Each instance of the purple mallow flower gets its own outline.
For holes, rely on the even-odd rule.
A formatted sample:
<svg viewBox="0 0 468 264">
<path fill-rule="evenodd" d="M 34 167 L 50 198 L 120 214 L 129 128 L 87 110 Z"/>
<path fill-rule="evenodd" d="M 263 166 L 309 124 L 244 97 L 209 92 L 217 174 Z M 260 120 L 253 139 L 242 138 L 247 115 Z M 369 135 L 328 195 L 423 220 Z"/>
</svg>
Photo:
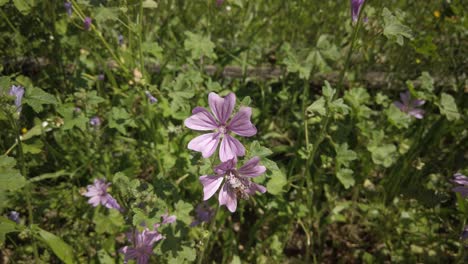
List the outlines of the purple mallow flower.
<svg viewBox="0 0 468 264">
<path fill-rule="evenodd" d="M 94 127 L 99 127 L 102 123 L 101 119 L 97 116 L 93 117 L 90 120 L 90 125 Z"/>
<path fill-rule="evenodd" d="M 84 29 L 86 30 L 90 30 L 91 28 L 92 22 L 92 18 L 88 17 L 86 17 L 83 22 L 84 24 Z"/>
<path fill-rule="evenodd" d="M 124 263 L 127 263 L 130 259 L 135 259 L 137 264 L 144 264 L 148 263 L 150 257 L 153 253 L 153 247 L 155 243 L 164 238 L 157 230 L 151 231 L 146 227 L 141 233 L 136 230 L 132 232 L 127 233 L 128 242 L 132 243 L 132 246 L 127 246 L 123 247 L 120 251 L 125 255 L 124 259 Z"/>
<path fill-rule="evenodd" d="M 189 225 L 192 227 L 198 225 L 204 222 L 210 222 L 213 217 L 214 217 L 215 211 L 210 207 L 209 206 L 207 202 L 202 202 L 197 206 L 195 210 L 196 216 L 195 220 Z"/>
<path fill-rule="evenodd" d="M 73 9 L 72 8 L 72 3 L 69 1 L 65 1 L 64 4 L 64 6 L 69 17 L 70 15 L 71 17 Z"/>
<path fill-rule="evenodd" d="M 468 238 L 468 225 L 465 225 L 465 226 L 460 236 L 460 239 L 465 240 Z"/>
<path fill-rule="evenodd" d="M 9 219 L 17 223 L 18 225 L 20 222 L 19 213 L 15 211 L 11 211 L 8 216 Z"/>
<path fill-rule="evenodd" d="M 132 243 L 132 246 L 126 246 L 120 249 L 120 252 L 125 255 L 124 259 L 124 263 L 126 263 L 133 258 L 137 264 L 145 264 L 149 262 L 150 257 L 153 253 L 153 247 L 155 243 L 165 238 L 165 237 L 160 234 L 157 229 L 163 224 L 166 224 L 175 222 L 176 218 L 175 216 L 169 216 L 167 213 L 162 216 L 162 220 L 161 224 L 158 223 L 154 225 L 152 232 L 149 228 L 145 227 L 141 233 L 136 230 L 132 232 L 127 233 L 128 242 Z"/>
<path fill-rule="evenodd" d="M 459 173 L 454 174 L 454 179 L 451 181 L 453 182 L 460 185 L 453 188 L 451 189 L 455 192 L 459 192 L 462 197 L 468 197 L 468 177 L 458 172 Z"/>
<path fill-rule="evenodd" d="M 21 111 L 21 104 L 23 96 L 25 91 L 23 87 L 22 86 L 18 86 L 12 85 L 11 89 L 10 87 L 9 95 L 16 97 L 15 100 L 15 105 L 17 109 L 17 112 L 20 113 Z"/>
<path fill-rule="evenodd" d="M 124 38 L 122 34 L 119 34 L 117 38 L 119 46 L 122 46 L 124 43 Z"/>
<path fill-rule="evenodd" d="M 401 102 L 399 101 L 395 101 L 394 104 L 397 107 L 403 112 L 418 119 L 422 119 L 424 115 L 425 111 L 421 109 L 420 109 L 416 107 L 422 106 L 425 102 L 425 100 L 416 99 L 412 100 L 411 97 L 409 90 L 404 93 L 400 93 Z"/>
<path fill-rule="evenodd" d="M 362 6 L 363 5 L 365 0 L 351 0 L 351 10 L 352 20 L 353 22 L 357 22 L 358 18 L 359 18 L 359 14 L 361 10 Z"/>
<path fill-rule="evenodd" d="M 149 91 L 145 91 L 145 94 L 148 98 L 150 103 L 153 104 L 158 102 L 157 98 L 154 97 Z"/>
<path fill-rule="evenodd" d="M 230 212 L 235 212 L 237 205 L 237 197 L 239 196 L 243 199 L 247 199 L 257 191 L 263 193 L 267 192 L 264 186 L 255 183 L 251 181 L 251 178 L 256 177 L 262 174 L 266 171 L 265 167 L 259 165 L 260 159 L 259 157 L 254 157 L 246 162 L 240 169 L 236 169 L 237 162 L 236 157 L 220 164 L 214 168 L 215 175 L 204 175 L 199 178 L 203 186 L 204 196 L 203 200 L 207 200 L 212 197 L 219 188 L 224 179 L 224 183 L 220 190 L 218 198 L 220 205 L 226 205 Z"/>
<path fill-rule="evenodd" d="M 206 131 L 213 130 L 215 133 L 210 133 L 199 136 L 191 140 L 188 145 L 189 149 L 200 152 L 204 158 L 208 158 L 215 152 L 220 141 L 219 157 L 222 162 L 241 156 L 245 156 L 245 148 L 238 140 L 231 136 L 229 131 L 240 136 L 249 137 L 255 135 L 257 131 L 255 127 L 250 120 L 252 112 L 251 107 L 240 107 L 239 112 L 230 119 L 232 113 L 236 102 L 236 96 L 232 93 L 228 94 L 224 99 L 217 94 L 212 92 L 208 96 L 209 105 L 213 114 L 212 114 L 202 107 L 196 107 L 192 112 L 193 115 L 186 119 L 184 123 L 188 128 L 199 131 Z"/>
<path fill-rule="evenodd" d="M 113 208 L 118 210 L 121 211 L 121 207 L 120 206 L 117 202 L 107 191 L 108 187 L 112 184 L 110 183 L 106 183 L 105 180 L 99 179 L 95 179 L 93 185 L 88 185 L 87 188 L 87 192 L 83 194 L 85 196 L 90 198 L 88 202 L 90 204 L 96 207 L 100 204 L 108 208 Z"/>
</svg>

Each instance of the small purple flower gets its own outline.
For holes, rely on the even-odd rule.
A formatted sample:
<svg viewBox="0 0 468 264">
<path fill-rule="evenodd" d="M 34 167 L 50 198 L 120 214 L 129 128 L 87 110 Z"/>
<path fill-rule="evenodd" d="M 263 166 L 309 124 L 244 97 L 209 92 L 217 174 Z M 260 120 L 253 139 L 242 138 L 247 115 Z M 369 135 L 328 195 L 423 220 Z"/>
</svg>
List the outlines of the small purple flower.
<svg viewBox="0 0 468 264">
<path fill-rule="evenodd" d="M 103 81 L 105 79 L 105 75 L 103 74 L 99 74 L 97 78 L 98 78 L 99 81 Z"/>
<path fill-rule="evenodd" d="M 468 238 L 468 225 L 465 225 L 465 226 L 460 236 L 460 239 L 465 240 Z"/>
<path fill-rule="evenodd" d="M 231 93 L 224 98 L 215 93 L 211 92 L 208 97 L 209 105 L 214 116 L 203 107 L 197 107 L 192 111 L 192 115 L 184 121 L 185 126 L 194 130 L 201 131 L 213 130 L 215 133 L 210 133 L 199 136 L 191 140 L 188 145 L 188 148 L 195 151 L 201 152 L 203 157 L 207 158 L 213 155 L 217 148 L 220 141 L 219 157 L 222 162 L 241 156 L 245 156 L 245 149 L 238 139 L 231 136 L 229 132 L 246 137 L 251 137 L 257 133 L 255 126 L 251 123 L 250 118 L 253 110 L 249 107 L 240 107 L 239 112 L 230 119 L 232 113 L 235 105 L 236 99 L 235 94 Z"/>
<path fill-rule="evenodd" d="M 359 18 L 359 14 L 361 10 L 362 6 L 363 5 L 365 0 L 351 0 L 351 10 L 352 20 L 353 22 L 357 22 L 358 18 Z"/>
<path fill-rule="evenodd" d="M 18 86 L 12 85 L 11 89 L 10 87 L 9 95 L 17 97 L 15 99 L 15 105 L 17 109 L 17 112 L 20 113 L 21 111 L 22 106 L 21 105 L 22 99 L 25 91 L 23 87 L 22 86 Z"/>
<path fill-rule="evenodd" d="M 19 213 L 15 211 L 11 211 L 8 216 L 9 219 L 17 223 L 18 225 L 20 222 Z"/>
<path fill-rule="evenodd" d="M 90 198 L 88 202 L 90 204 L 96 207 L 100 204 L 108 208 L 113 208 L 118 210 L 121 211 L 121 207 L 120 206 L 117 202 L 107 191 L 108 187 L 112 184 L 110 183 L 106 183 L 105 180 L 99 179 L 95 179 L 93 185 L 88 185 L 87 188 L 87 192 L 83 194 L 85 196 Z"/>
<path fill-rule="evenodd" d="M 119 34 L 118 37 L 117 36 L 119 46 L 122 46 L 124 43 L 124 38 L 122 34 Z"/>
<path fill-rule="evenodd" d="M 174 215 L 169 215 L 167 212 L 161 216 L 162 220 L 161 224 L 167 224 L 174 223 L 176 220 L 176 216 Z M 158 226 L 159 228 L 159 225 Z"/>
<path fill-rule="evenodd" d="M 145 94 L 148 98 L 150 103 L 153 104 L 158 102 L 157 98 L 154 97 L 149 91 L 145 91 Z"/>
<path fill-rule="evenodd" d="M 90 120 L 90 125 L 94 127 L 99 127 L 102 123 L 101 119 L 97 116 L 93 117 Z"/>
<path fill-rule="evenodd" d="M 84 29 L 86 30 L 90 30 L 91 28 L 92 22 L 92 18 L 88 17 L 86 17 L 83 22 L 84 24 Z"/>
<path fill-rule="evenodd" d="M 72 3 L 68 1 L 65 1 L 64 4 L 64 6 L 69 17 L 70 16 L 71 16 L 73 11 L 72 7 Z"/>
<path fill-rule="evenodd" d="M 401 102 L 399 101 L 395 101 L 394 104 L 397 107 L 403 112 L 418 119 L 422 119 L 424 115 L 425 111 L 421 109 L 417 108 L 418 107 L 424 105 L 425 101 L 424 100 L 416 99 L 412 100 L 411 97 L 409 90 L 404 93 L 400 93 Z"/>
<path fill-rule="evenodd" d="M 217 7 L 221 7 L 224 2 L 224 0 L 216 0 L 216 5 Z"/>
<path fill-rule="evenodd" d="M 458 172 L 459 173 L 454 174 L 454 180 L 453 178 L 452 182 L 461 185 L 453 188 L 452 187 L 452 191 L 460 193 L 461 196 L 465 198 L 466 197 L 468 197 L 468 177 Z"/>
<path fill-rule="evenodd" d="M 124 259 L 124 263 L 126 263 L 131 259 L 135 259 L 137 264 L 144 264 L 148 263 L 150 258 L 153 253 L 153 247 L 155 243 L 165 238 L 164 236 L 159 233 L 157 229 L 163 224 L 166 224 L 175 222 L 176 218 L 175 216 L 169 216 L 167 213 L 162 216 L 162 221 L 160 224 L 158 223 L 153 226 L 153 231 L 146 227 L 145 227 L 141 233 L 136 230 L 132 232 L 127 233 L 128 242 L 132 243 L 132 246 L 126 246 L 120 249 L 120 252 L 125 255 Z"/>
<path fill-rule="evenodd" d="M 259 165 L 260 159 L 259 157 L 254 157 L 246 162 L 240 169 L 236 169 L 237 162 L 236 158 L 231 159 L 218 165 L 214 169 L 216 175 L 204 175 L 199 178 L 203 186 L 204 196 L 203 200 L 207 200 L 212 197 L 219 188 L 224 179 L 224 183 L 219 194 L 218 198 L 220 205 L 226 205 L 230 212 L 235 212 L 237 205 L 237 196 L 243 199 L 247 199 L 257 191 L 263 193 L 267 192 L 264 186 L 254 183 L 250 179 L 259 176 L 266 171 L 265 167 Z"/>
<path fill-rule="evenodd" d="M 160 240 L 164 238 L 157 230 L 151 231 L 146 227 L 141 233 L 136 230 L 132 232 L 127 233 L 128 241 L 134 246 L 125 246 L 119 250 L 125 255 L 124 259 L 124 263 L 128 263 L 128 260 L 135 259 L 137 264 L 144 264 L 148 263 L 150 257 L 153 253 L 153 245 Z"/>
<path fill-rule="evenodd" d="M 215 211 L 210 207 L 209 206 L 207 202 L 203 202 L 199 204 L 195 210 L 196 214 L 196 218 L 195 219 L 190 225 L 192 227 L 200 224 L 204 222 L 210 222 L 213 217 L 214 217 Z"/>
</svg>

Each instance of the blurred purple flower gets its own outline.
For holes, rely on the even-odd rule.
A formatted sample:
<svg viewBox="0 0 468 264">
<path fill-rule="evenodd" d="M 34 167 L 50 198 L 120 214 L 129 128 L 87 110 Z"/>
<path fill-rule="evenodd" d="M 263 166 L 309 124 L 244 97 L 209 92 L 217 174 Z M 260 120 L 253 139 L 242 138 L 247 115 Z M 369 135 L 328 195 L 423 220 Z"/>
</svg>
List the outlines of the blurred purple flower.
<svg viewBox="0 0 468 264">
<path fill-rule="evenodd" d="M 162 220 L 161 224 L 167 224 L 174 223 L 176 220 L 176 216 L 174 215 L 169 215 L 167 212 L 161 216 Z"/>
<path fill-rule="evenodd" d="M 72 7 L 72 3 L 69 1 L 65 1 L 64 4 L 64 6 L 69 17 L 70 16 L 71 16 L 73 11 Z"/>
<path fill-rule="evenodd" d="M 240 169 L 236 169 L 237 162 L 236 158 L 231 159 L 218 165 L 214 169 L 216 175 L 204 175 L 199 178 L 203 186 L 204 196 L 203 200 L 207 200 L 212 197 L 219 188 L 224 178 L 225 180 L 218 197 L 220 205 L 226 205 L 230 212 L 235 212 L 237 205 L 237 196 L 243 199 L 247 199 L 257 191 L 263 193 L 267 192 L 264 186 L 254 183 L 250 179 L 259 176 L 266 171 L 265 167 L 259 165 L 260 159 L 259 157 L 254 157 L 246 162 Z"/>
<path fill-rule="evenodd" d="M 98 78 L 99 81 L 103 81 L 105 79 L 105 75 L 103 74 L 99 74 L 97 78 Z"/>
<path fill-rule="evenodd" d="M 154 97 L 149 91 L 145 91 L 145 94 L 148 98 L 150 103 L 153 104 L 158 102 L 157 98 Z"/>
<path fill-rule="evenodd" d="M 454 174 L 454 180 L 453 178 L 452 182 L 461 185 L 453 188 L 452 187 L 452 191 L 460 193 L 461 196 L 464 197 L 468 197 L 468 177 L 458 172 L 459 173 Z"/>
<path fill-rule="evenodd" d="M 221 7 L 224 2 L 224 0 L 216 0 L 216 5 L 217 7 Z"/>
<path fill-rule="evenodd" d="M 15 105 L 17 109 L 17 112 L 20 113 L 21 111 L 21 104 L 23 96 L 25 91 L 23 87 L 22 86 L 18 86 L 12 85 L 9 92 L 9 95 L 17 97 L 15 99 Z"/>
<path fill-rule="evenodd" d="M 97 116 L 93 117 L 90 120 L 90 125 L 94 127 L 99 127 L 102 123 L 101 119 Z"/>
<path fill-rule="evenodd" d="M 124 43 L 124 38 L 122 34 L 119 34 L 118 37 L 117 36 L 119 46 L 122 46 Z"/>
<path fill-rule="evenodd" d="M 84 29 L 86 30 L 90 30 L 91 28 L 92 22 L 92 18 L 88 17 L 85 17 L 84 22 L 83 20 L 84 25 Z"/>
<path fill-rule="evenodd" d="M 18 225 L 20 222 L 19 213 L 15 211 L 11 211 L 8 216 L 9 219 L 17 223 Z"/>
<path fill-rule="evenodd" d="M 146 227 L 141 233 L 136 230 L 127 234 L 128 241 L 134 246 L 126 246 L 119 250 L 125 255 L 124 259 L 124 263 L 127 263 L 130 259 L 135 259 L 137 264 L 144 264 L 148 263 L 150 257 L 153 253 L 153 247 L 156 242 L 164 238 L 157 230 L 151 231 Z"/>
<path fill-rule="evenodd" d="M 420 100 L 418 99 L 412 100 L 411 97 L 409 90 L 404 93 L 400 93 L 401 102 L 399 101 L 395 101 L 394 104 L 397 107 L 403 112 L 418 119 L 422 119 L 424 115 L 425 111 L 421 109 L 420 109 L 416 107 L 422 106 L 425 102 L 424 100 Z"/>
<path fill-rule="evenodd" d="M 118 210 L 121 211 L 121 207 L 120 206 L 114 198 L 109 194 L 108 194 L 107 190 L 111 183 L 106 183 L 105 180 L 99 179 L 95 179 L 93 185 L 88 185 L 87 188 L 87 192 L 83 194 L 85 196 L 90 198 L 88 202 L 90 204 L 96 207 L 100 204 L 108 208 L 113 208 Z"/>
<path fill-rule="evenodd" d="M 468 238 L 468 225 L 465 225 L 464 229 L 461 234 L 460 237 L 460 239 L 465 240 Z"/>
<path fill-rule="evenodd" d="M 195 220 L 189 225 L 192 227 L 198 225 L 204 222 L 210 222 L 212 218 L 213 218 L 215 213 L 213 209 L 214 208 L 209 207 L 208 203 L 207 202 L 203 202 L 199 204 L 195 210 L 196 214 Z"/>
<path fill-rule="evenodd" d="M 362 6 L 363 5 L 365 0 L 351 0 L 351 10 L 352 20 L 353 22 L 357 22 L 358 18 L 359 18 L 359 14 L 361 10 Z"/>
<path fill-rule="evenodd" d="M 153 247 L 155 243 L 165 238 L 165 237 L 160 234 L 157 229 L 163 224 L 174 223 L 176 219 L 175 215 L 169 216 L 167 212 L 166 214 L 162 215 L 162 221 L 160 224 L 158 223 L 153 226 L 153 231 L 146 227 L 145 227 L 141 233 L 136 230 L 132 232 L 127 233 L 128 241 L 134 246 L 125 246 L 119 250 L 125 255 L 124 262 L 125 264 L 131 259 L 135 259 L 137 264 L 145 264 L 149 262 L 150 257 L 153 253 Z"/>
<path fill-rule="evenodd" d="M 241 136 L 248 137 L 255 135 L 258 132 L 250 120 L 252 112 L 251 107 L 241 107 L 238 113 L 233 116 L 228 123 L 234 108 L 236 100 L 235 94 L 231 93 L 224 98 L 215 93 L 211 92 L 208 97 L 209 105 L 213 114 L 212 114 L 202 107 L 197 107 L 192 111 L 192 115 L 184 121 L 185 126 L 194 130 L 201 131 L 206 131 L 213 130 L 215 133 L 210 133 L 199 136 L 191 140 L 188 145 L 188 148 L 195 151 L 201 152 L 203 157 L 207 158 L 213 155 L 217 148 L 220 141 L 219 157 L 222 162 L 241 156 L 245 156 L 245 148 L 240 142 L 229 134 L 229 131 Z"/>
</svg>

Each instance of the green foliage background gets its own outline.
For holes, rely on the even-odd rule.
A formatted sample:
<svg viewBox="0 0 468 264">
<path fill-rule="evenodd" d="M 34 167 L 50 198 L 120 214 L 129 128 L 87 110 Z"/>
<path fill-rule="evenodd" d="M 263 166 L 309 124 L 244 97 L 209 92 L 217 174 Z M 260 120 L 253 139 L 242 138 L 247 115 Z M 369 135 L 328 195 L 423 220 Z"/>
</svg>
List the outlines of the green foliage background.
<svg viewBox="0 0 468 264">
<path fill-rule="evenodd" d="M 194 1 L 166 0 L 73 1 L 73 13 L 68 17 L 62 1 L 0 0 L 0 232 L 1 254 L 6 263 L 123 263 L 123 256 L 117 251 L 126 244 L 124 233 L 133 227 L 156 224 L 166 211 L 177 216 L 177 223 L 161 229 L 166 238 L 155 247 L 151 263 L 337 263 L 446 263 L 467 261 L 466 242 L 459 239 L 468 215 L 468 204 L 461 196 L 452 192 L 451 176 L 458 171 L 467 175 L 467 34 L 468 22 L 463 1 L 367 1 L 359 23 L 351 23 L 349 1 L 198 0 Z M 208 92 L 236 93 L 238 105 L 253 107 L 252 121 L 258 129 L 256 137 L 240 139 L 247 149 L 246 158 L 259 156 L 269 171 L 257 181 L 267 187 L 268 193 L 240 201 L 237 212 L 232 214 L 221 206 L 214 222 L 189 227 L 195 216 L 194 208 L 202 201 L 202 188 L 197 177 L 211 172 L 217 159 L 202 159 L 201 155 L 187 149 L 188 142 L 198 134 L 182 125 L 195 106 L 207 107 Z M 92 208 L 81 194 L 98 177 L 112 182 L 111 193 L 127 211 L 123 214 L 102 207 Z M 426 99 L 424 119 L 419 120 L 408 116 L 393 105 L 407 89 L 414 98 Z M 22 111 L 18 114 L 8 93 L 11 85 L 22 85 L 26 90 Z M 13 210 L 20 212 L 21 220 L 18 225 L 6 217 Z M 92 127 L 88 121 L 97 115 L 104 121 L 100 128 Z M 144 92 L 150 91 L 159 101 L 151 105 Z M 84 30 L 84 17 L 92 17 L 91 30 Z M 219 201 L 212 199 L 208 202 L 214 209 Z M 121 46 L 118 40 L 120 33 L 124 40 Z"/>
</svg>

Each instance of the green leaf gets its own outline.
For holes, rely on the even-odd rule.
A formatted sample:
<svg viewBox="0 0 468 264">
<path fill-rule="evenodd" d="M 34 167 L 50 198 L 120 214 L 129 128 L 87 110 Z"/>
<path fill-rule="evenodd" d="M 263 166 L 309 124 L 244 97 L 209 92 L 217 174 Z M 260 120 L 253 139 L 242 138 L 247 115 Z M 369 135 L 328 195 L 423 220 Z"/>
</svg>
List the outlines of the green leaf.
<svg viewBox="0 0 468 264">
<path fill-rule="evenodd" d="M 407 114 L 403 112 L 394 105 L 392 104 L 391 106 L 384 111 L 389 121 L 395 126 L 399 128 L 408 128 L 411 122 L 411 117 Z"/>
<path fill-rule="evenodd" d="M 178 221 L 182 221 L 184 223 L 188 225 L 191 223 L 192 219 L 191 215 L 190 217 L 190 213 L 193 209 L 193 206 L 189 203 L 183 202 L 185 201 L 179 200 L 175 206 L 175 214 Z"/>
<path fill-rule="evenodd" d="M 421 88 L 429 92 L 433 92 L 434 90 L 434 80 L 431 75 L 427 72 L 423 72 L 421 76 L 417 79 L 419 80 L 421 84 Z"/>
<path fill-rule="evenodd" d="M 14 191 L 19 189 L 26 185 L 27 183 L 26 179 L 22 176 L 18 170 L 14 168 L 16 161 L 15 159 L 4 155 L 0 156 L 0 192 L 9 191 Z"/>
<path fill-rule="evenodd" d="M 22 143 L 23 145 L 23 150 L 25 154 L 37 154 L 41 153 L 44 146 L 43 142 L 40 140 L 35 140 L 34 142 L 30 143 Z"/>
<path fill-rule="evenodd" d="M 396 41 L 401 47 L 404 43 L 404 38 L 413 39 L 412 30 L 408 27 L 402 24 L 399 18 L 400 17 L 395 16 L 385 7 L 383 10 L 384 27 L 383 34 L 390 40 Z"/>
<path fill-rule="evenodd" d="M 102 264 L 115 264 L 115 260 L 105 251 L 107 250 L 102 249 L 100 250 L 99 250 L 97 255 L 99 260 L 99 263 Z"/>
<path fill-rule="evenodd" d="M 33 1 L 35 0 L 13 0 L 13 2 L 15 6 L 22 15 L 27 15 L 30 13 L 31 9 L 33 6 Z"/>
<path fill-rule="evenodd" d="M 175 256 L 170 256 L 167 263 L 172 264 L 191 263 L 195 261 L 197 254 L 197 253 L 194 247 L 182 246 L 180 250 L 176 252 Z"/>
<path fill-rule="evenodd" d="M 367 148 L 371 153 L 372 159 L 375 164 L 383 165 L 383 166 L 387 168 L 391 166 L 396 160 L 396 156 L 397 152 L 396 146 L 392 144 L 376 145 L 370 144 Z"/>
<path fill-rule="evenodd" d="M 39 233 L 40 239 L 44 242 L 50 247 L 57 257 L 65 263 L 67 264 L 72 263 L 74 263 L 73 256 L 74 256 L 72 248 L 59 237 L 49 232 L 39 228 Z"/>
<path fill-rule="evenodd" d="M 64 104 L 57 108 L 57 112 L 63 117 L 64 125 L 60 128 L 64 130 L 69 130 L 75 127 L 77 127 L 83 131 L 85 131 L 86 127 L 86 125 L 89 121 L 89 119 L 83 114 L 85 113 L 77 113 L 75 110 L 75 106 L 72 104 Z"/>
<path fill-rule="evenodd" d="M 16 223 L 5 217 L 1 216 L 0 217 L 0 242 L 2 242 L 2 244 L 5 240 L 5 237 L 7 233 L 18 231 L 16 228 Z"/>
<path fill-rule="evenodd" d="M 321 116 L 325 116 L 326 112 L 325 104 L 326 102 L 324 97 L 320 97 L 319 99 L 315 101 L 306 109 L 309 114 L 313 116 L 315 112 Z"/>
<path fill-rule="evenodd" d="M 265 157 L 271 155 L 273 152 L 269 149 L 265 147 L 261 146 L 259 142 L 255 140 L 250 144 L 248 157 L 252 157 L 256 156 L 261 157 Z"/>
<path fill-rule="evenodd" d="M 347 189 L 355 184 L 355 181 L 353 177 L 353 170 L 345 168 L 341 169 L 336 173 L 336 175 L 338 179 L 345 188 L 346 189 Z"/>
<path fill-rule="evenodd" d="M 144 54 L 148 54 L 151 55 L 157 59 L 162 60 L 163 58 L 163 49 L 155 42 L 145 42 L 143 43 L 142 44 L 142 50 Z"/>
<path fill-rule="evenodd" d="M 42 174 L 33 178 L 29 179 L 30 182 L 38 182 L 43 180 L 54 179 L 59 177 L 64 176 L 70 175 L 70 173 L 69 173 L 64 170 L 59 170 L 59 171 L 52 173 L 48 173 Z"/>
<path fill-rule="evenodd" d="M 446 93 L 442 93 L 439 107 L 441 114 L 445 115 L 449 121 L 454 121 L 459 119 L 460 117 L 456 103 L 454 98 L 450 95 Z"/>
<path fill-rule="evenodd" d="M 158 5 L 156 4 L 158 3 L 153 0 L 146 0 L 142 3 L 143 7 L 144 8 L 148 8 L 152 9 L 153 8 L 157 8 Z"/>
<path fill-rule="evenodd" d="M 121 9 L 117 8 L 101 7 L 100 7 L 94 9 L 96 13 L 95 14 L 94 18 L 98 23 L 102 23 L 108 21 L 118 21 L 119 10 Z"/>
<path fill-rule="evenodd" d="M 37 124 L 39 125 L 36 125 L 29 130 L 28 130 L 26 134 L 22 135 L 21 140 L 23 141 L 27 140 L 31 138 L 42 134 L 42 124 Z"/>
<path fill-rule="evenodd" d="M 283 189 L 287 182 L 286 176 L 283 173 L 278 167 L 275 162 L 276 169 L 270 165 L 271 166 L 266 166 L 265 162 L 264 164 L 271 172 L 271 174 L 270 179 L 266 185 L 267 191 L 273 195 L 277 195 L 283 192 Z"/>
<path fill-rule="evenodd" d="M 93 221 L 96 226 L 95 227 L 96 232 L 99 234 L 107 233 L 111 234 L 115 234 L 119 232 L 121 228 L 124 224 L 125 223 L 122 215 L 119 211 L 114 209 L 106 210 L 108 214 L 100 213 L 100 212 L 96 210 L 95 215 L 94 213 Z"/>
<path fill-rule="evenodd" d="M 215 59 L 218 58 L 214 52 L 215 44 L 207 37 L 197 34 L 186 31 L 185 34 L 187 38 L 184 42 L 184 49 L 191 52 L 191 59 L 198 60 L 204 57 Z"/>
<path fill-rule="evenodd" d="M 10 1 L 11 0 L 0 0 L 0 7 L 1 7 Z"/>
<path fill-rule="evenodd" d="M 357 159 L 357 154 L 353 151 L 348 149 L 348 143 L 344 143 L 342 144 L 335 145 L 336 157 L 336 161 L 337 167 L 343 166 L 345 167 L 349 167 L 349 163 L 352 161 Z"/>
<path fill-rule="evenodd" d="M 109 127 L 117 129 L 119 132 L 125 135 L 126 133 L 126 127 L 135 127 L 136 125 L 135 121 L 132 119 L 130 115 L 124 108 L 112 107 L 109 118 Z"/>
<path fill-rule="evenodd" d="M 341 98 L 334 100 L 330 105 L 330 109 L 333 113 L 334 112 L 340 113 L 346 115 L 349 113 L 350 107 L 344 103 L 344 102 L 343 98 Z"/>
<path fill-rule="evenodd" d="M 33 87 L 32 88 L 26 89 L 26 95 L 24 101 L 25 104 L 27 104 L 32 107 L 33 110 L 37 113 L 38 113 L 43 110 L 43 105 L 46 104 L 54 104 L 58 103 L 54 96 L 46 92 L 39 88 Z"/>
<path fill-rule="evenodd" d="M 329 82 L 325 80 L 324 85 L 322 88 L 322 93 L 329 102 L 333 96 L 336 92 L 336 90 L 332 88 Z"/>
</svg>

